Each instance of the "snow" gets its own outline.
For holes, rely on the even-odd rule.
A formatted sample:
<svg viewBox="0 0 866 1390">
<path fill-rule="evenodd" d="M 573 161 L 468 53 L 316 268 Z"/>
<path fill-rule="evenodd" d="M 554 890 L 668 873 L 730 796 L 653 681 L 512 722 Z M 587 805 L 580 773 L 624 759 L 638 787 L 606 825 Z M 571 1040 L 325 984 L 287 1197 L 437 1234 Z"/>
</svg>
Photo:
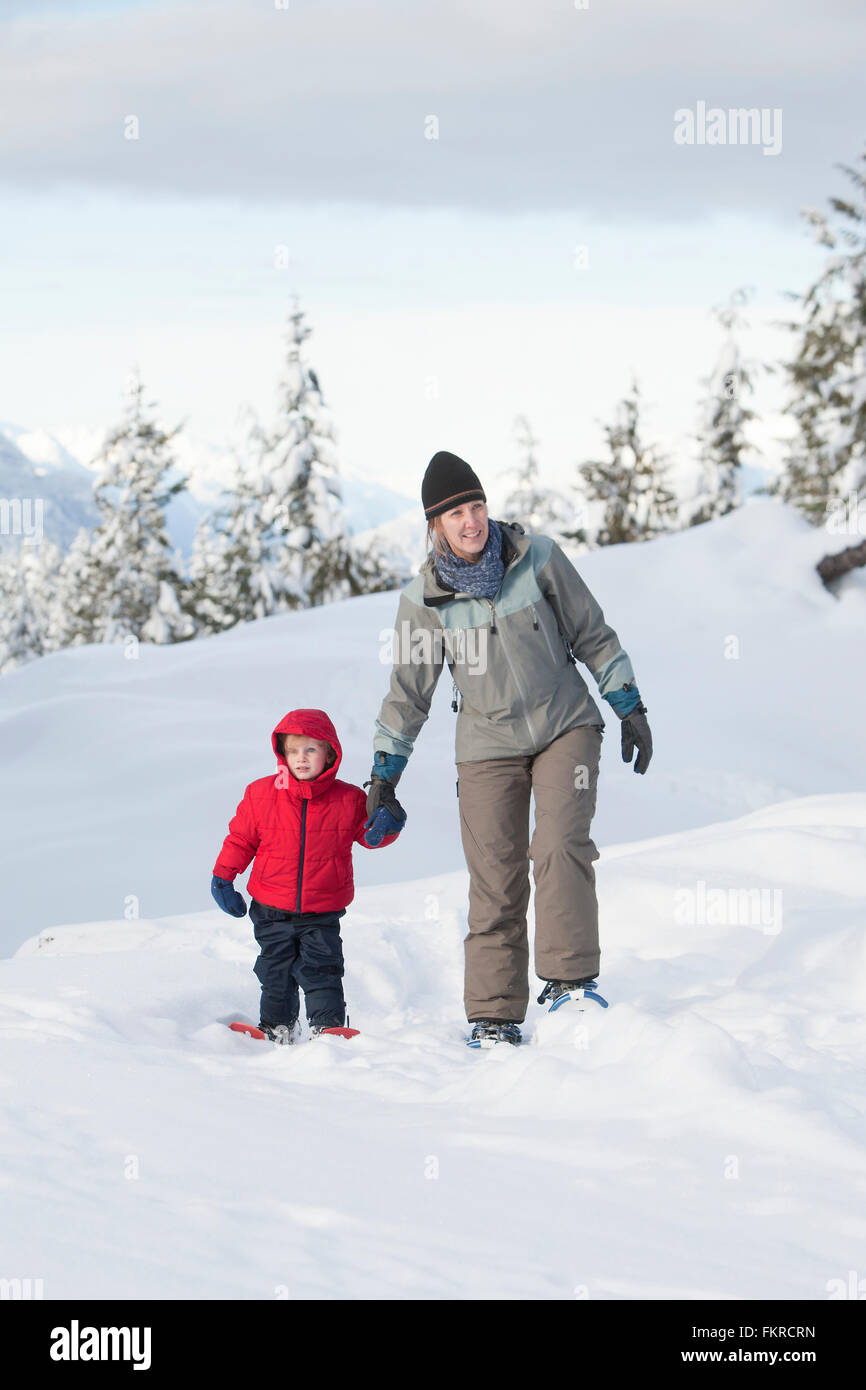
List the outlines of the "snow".
<svg viewBox="0 0 866 1390">
<path fill-rule="evenodd" d="M 862 1264 L 866 951 L 866 743 L 854 696 L 864 685 L 866 591 L 856 575 L 832 598 L 811 567 L 836 542 L 778 502 L 755 503 L 693 531 L 580 556 L 577 564 L 632 658 L 655 737 L 654 763 L 642 778 L 620 762 L 615 716 L 607 708 L 596 838 L 605 1012 L 544 1014 L 531 1002 L 521 1049 L 466 1050 L 462 992 L 467 880 L 459 842 L 447 671 L 400 787 L 408 828 L 393 848 L 355 854 L 357 895 L 343 922 L 347 1001 L 357 1039 L 325 1038 L 280 1050 L 229 1031 L 225 1021 L 258 1016 L 251 921 L 222 915 L 207 894 L 211 868 L 244 784 L 271 769 L 270 730 L 287 708 L 316 704 L 331 713 L 345 747 L 341 775 L 360 784 L 369 774 L 373 722 L 388 680 L 379 644 L 396 611 L 396 592 L 251 623 L 216 637 L 170 647 L 84 647 L 43 657 L 0 680 L 0 751 L 5 773 L 0 1108 L 3 1124 L 4 1274 L 43 1278 L 46 1298 L 826 1299 L 828 1283 Z"/>
</svg>

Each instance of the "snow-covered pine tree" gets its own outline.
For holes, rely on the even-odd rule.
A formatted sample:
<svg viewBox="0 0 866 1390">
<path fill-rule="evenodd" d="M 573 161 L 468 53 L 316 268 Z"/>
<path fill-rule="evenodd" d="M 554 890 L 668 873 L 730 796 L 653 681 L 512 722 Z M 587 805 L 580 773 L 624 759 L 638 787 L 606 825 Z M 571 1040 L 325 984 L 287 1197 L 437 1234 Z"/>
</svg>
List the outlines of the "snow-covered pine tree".
<svg viewBox="0 0 866 1390">
<path fill-rule="evenodd" d="M 57 624 L 57 604 L 62 553 L 56 545 L 43 539 L 38 545 L 23 544 L 14 550 L 0 552 L 0 674 L 56 649 L 59 644 Z"/>
<path fill-rule="evenodd" d="M 31 601 L 26 572 L 26 562 L 22 549 L 0 550 L 0 672 L 5 673 L 43 654 L 42 635 L 38 618 Z"/>
<path fill-rule="evenodd" d="M 582 506 L 583 498 L 602 504 L 602 518 L 597 530 L 582 526 L 564 534 L 565 538 L 594 546 L 599 546 L 647 540 L 655 535 L 678 528 L 679 503 L 667 484 L 669 466 L 656 445 L 644 443 L 641 437 L 639 387 L 634 379 L 631 391 L 617 406 L 615 424 L 603 426 L 610 453 L 607 459 L 589 461 L 577 466 L 581 481 L 576 490 Z"/>
<path fill-rule="evenodd" d="M 191 560 L 188 606 L 195 619 L 197 632 L 219 633 L 241 622 L 253 621 L 279 611 L 281 604 L 273 586 L 269 554 L 271 543 L 264 520 L 264 511 L 269 489 L 268 482 L 253 466 L 260 429 L 251 410 L 247 407 L 242 418 L 243 441 L 235 446 L 234 480 L 212 514 L 202 518 L 195 535 Z"/>
<path fill-rule="evenodd" d="M 81 527 L 63 557 L 60 570 L 58 595 L 60 604 L 58 624 L 60 647 L 77 645 L 98 640 L 95 635 L 101 624 L 102 576 L 97 577 L 97 566 L 92 554 L 92 533 Z"/>
<path fill-rule="evenodd" d="M 725 333 L 721 353 L 710 376 L 705 379 L 706 395 L 701 404 L 697 436 L 701 479 L 695 506 L 688 520 L 693 525 L 724 515 L 742 504 L 742 463 L 744 454 L 755 450 L 746 437 L 746 428 L 756 415 L 744 404 L 745 393 L 753 393 L 756 363 L 744 360 L 735 334 L 748 326 L 738 309 L 748 301 L 751 290 L 741 289 L 733 293 L 728 304 L 715 307 L 712 311 Z"/>
<path fill-rule="evenodd" d="M 316 372 L 305 362 L 302 348 L 311 331 L 296 300 L 289 318 L 287 357 L 279 386 L 280 406 L 277 424 L 271 433 L 259 432 L 255 470 L 260 480 L 262 518 L 268 543 L 269 581 L 281 607 L 315 606 L 346 597 L 393 587 L 396 582 L 377 549 L 360 552 L 345 529 L 342 493 L 335 447 L 335 431 L 328 415 Z"/>
<path fill-rule="evenodd" d="M 255 514 L 240 510 L 238 493 L 232 495 L 232 505 L 223 513 L 218 512 L 202 518 L 196 530 L 192 549 L 186 607 L 194 618 L 197 634 L 204 635 L 222 632 L 238 623 L 265 616 L 276 609 L 267 592 L 258 582 L 266 573 L 263 563 L 264 549 L 260 532 L 255 525 Z"/>
<path fill-rule="evenodd" d="M 514 421 L 514 433 L 519 460 L 512 474 L 514 481 L 502 506 L 502 514 L 505 519 L 518 521 L 531 533 L 548 535 L 557 540 L 573 521 L 573 510 L 564 495 L 554 489 L 541 485 L 538 480 L 537 446 L 539 441 L 534 437 L 528 418 L 519 414 Z"/>
<path fill-rule="evenodd" d="M 36 619 L 40 636 L 41 655 L 56 651 L 61 646 L 61 630 L 63 607 L 62 573 L 64 553 L 59 546 L 43 538 L 37 546 L 25 548 L 25 553 L 22 558 L 23 570 L 31 607 Z"/>
<path fill-rule="evenodd" d="M 287 357 L 280 383 L 278 419 L 271 430 L 264 429 L 248 406 L 242 415 L 241 438 L 235 445 L 235 477 L 214 513 L 200 524 L 194 543 L 189 601 L 199 632 L 220 632 L 238 623 L 346 597 L 396 587 L 400 582 L 377 547 L 360 548 L 346 532 L 332 425 L 327 416 L 317 374 L 303 359 L 302 346 L 311 333 L 297 300 L 289 318 Z"/>
<path fill-rule="evenodd" d="M 62 633 L 62 645 L 115 641 L 128 635 L 154 644 L 184 640 L 194 635 L 194 623 L 180 604 L 186 585 L 177 555 L 172 552 L 165 522 L 165 506 L 185 485 L 185 478 L 169 479 L 175 464 L 168 445 L 181 426 L 166 434 L 146 413 L 141 378 L 136 368 L 130 376 L 124 419 L 108 436 L 96 461 L 102 465 L 93 493 L 101 518 L 91 535 L 81 530 L 67 553 L 61 573 L 66 599 Z"/>
<path fill-rule="evenodd" d="M 341 591 L 340 596 L 355 597 L 376 592 L 389 591 L 404 584 L 411 576 L 395 569 L 379 545 L 374 542 L 365 547 L 358 545 L 350 534 L 346 534 L 340 541 L 331 543 L 330 553 L 324 556 L 320 573 L 328 578 L 328 582 L 339 587 Z M 314 589 L 312 601 L 316 601 Z"/>
<path fill-rule="evenodd" d="M 807 207 L 801 214 L 813 227 L 816 242 L 830 249 L 822 274 L 803 296 L 788 291 L 788 297 L 801 302 L 803 318 L 782 324 L 801 337 L 797 355 L 783 365 L 793 393 L 789 411 L 798 426 L 781 475 L 765 490 L 794 504 L 814 525 L 822 524 L 854 498 L 857 517 L 866 496 L 866 148 L 859 156 L 863 168 L 840 165 L 857 189 L 851 201 L 834 197 L 828 199 L 840 222 L 832 228 L 827 215 Z"/>
<path fill-rule="evenodd" d="M 325 409 L 317 377 L 302 358 L 302 347 L 311 333 L 297 299 L 289 318 L 287 353 L 279 386 L 279 414 L 275 429 L 268 435 L 262 434 L 258 465 L 260 475 L 267 478 L 268 492 L 263 498 L 263 517 L 271 542 L 271 560 L 275 589 L 286 607 L 303 607 L 346 596 L 340 569 L 346 542 L 333 427 Z"/>
</svg>

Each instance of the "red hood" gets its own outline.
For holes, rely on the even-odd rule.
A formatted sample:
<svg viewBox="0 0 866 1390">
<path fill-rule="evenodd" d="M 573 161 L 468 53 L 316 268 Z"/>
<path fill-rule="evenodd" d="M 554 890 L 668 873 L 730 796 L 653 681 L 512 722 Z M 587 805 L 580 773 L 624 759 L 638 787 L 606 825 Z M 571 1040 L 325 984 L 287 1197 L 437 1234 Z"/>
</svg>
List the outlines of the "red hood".
<svg viewBox="0 0 866 1390">
<path fill-rule="evenodd" d="M 324 711 L 317 709 L 298 709 L 289 712 L 278 724 L 272 734 L 272 747 L 277 759 L 288 775 L 287 790 L 299 797 L 308 798 L 321 793 L 332 785 L 339 769 L 342 757 L 342 749 L 332 721 Z M 277 746 L 277 736 L 285 733 L 304 735 L 328 742 L 336 753 L 336 760 L 316 778 L 309 781 L 300 781 L 292 776 L 284 756 Z"/>
</svg>

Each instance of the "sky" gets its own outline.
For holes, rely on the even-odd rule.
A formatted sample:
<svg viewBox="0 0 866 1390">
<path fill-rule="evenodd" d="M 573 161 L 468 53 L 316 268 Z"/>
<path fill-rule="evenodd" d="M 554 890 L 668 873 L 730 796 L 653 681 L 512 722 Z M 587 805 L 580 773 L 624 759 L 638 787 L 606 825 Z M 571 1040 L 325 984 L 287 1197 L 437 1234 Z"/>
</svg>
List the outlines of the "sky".
<svg viewBox="0 0 866 1390">
<path fill-rule="evenodd" d="M 603 443 L 602 426 L 636 377 L 645 403 L 645 430 L 680 464 L 691 454 L 701 390 L 723 343 L 712 309 L 749 287 L 742 352 L 760 364 L 789 355 L 795 339 L 782 326 L 824 262 L 800 211 L 853 191 L 839 165 L 854 165 L 866 142 L 862 80 L 866 48 L 866 11 L 856 3 L 693 4 L 490 0 L 313 4 L 303 0 L 68 1 L 62 5 L 0 0 L 0 420 L 83 436 L 118 419 L 128 370 L 137 364 L 163 423 L 220 446 L 248 402 L 266 419 L 274 412 L 287 315 L 297 294 L 313 331 L 307 347 L 333 418 L 343 467 L 415 496 L 429 455 L 442 447 L 467 457 L 483 480 L 516 463 L 515 416 L 530 418 L 543 478 L 562 485 Z M 767 466 L 778 467 L 786 432 L 784 377 L 757 370 L 753 440 Z M 728 119 L 722 144 L 706 141 L 706 112 L 762 112 L 748 139 Z M 676 140 L 686 112 L 695 123 L 691 144 Z"/>
</svg>

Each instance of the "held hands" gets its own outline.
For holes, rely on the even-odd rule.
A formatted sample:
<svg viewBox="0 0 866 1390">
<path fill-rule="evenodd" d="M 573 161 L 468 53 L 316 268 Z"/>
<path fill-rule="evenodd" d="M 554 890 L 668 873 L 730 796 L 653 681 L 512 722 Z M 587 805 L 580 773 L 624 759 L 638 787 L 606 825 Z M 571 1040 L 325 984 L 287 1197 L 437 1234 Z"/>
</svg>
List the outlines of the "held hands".
<svg viewBox="0 0 866 1390">
<path fill-rule="evenodd" d="M 394 789 L 408 760 L 401 755 L 379 752 L 375 753 L 371 779 L 363 785 L 370 788 L 367 798 L 367 818 L 364 824 L 366 844 L 377 848 L 385 837 L 400 833 L 408 817 L 396 797 Z"/>
<path fill-rule="evenodd" d="M 232 916 L 241 917 L 247 913 L 247 906 L 243 897 L 233 886 L 232 882 L 213 875 L 211 885 L 211 893 L 217 903 L 222 910 Z"/>
</svg>

